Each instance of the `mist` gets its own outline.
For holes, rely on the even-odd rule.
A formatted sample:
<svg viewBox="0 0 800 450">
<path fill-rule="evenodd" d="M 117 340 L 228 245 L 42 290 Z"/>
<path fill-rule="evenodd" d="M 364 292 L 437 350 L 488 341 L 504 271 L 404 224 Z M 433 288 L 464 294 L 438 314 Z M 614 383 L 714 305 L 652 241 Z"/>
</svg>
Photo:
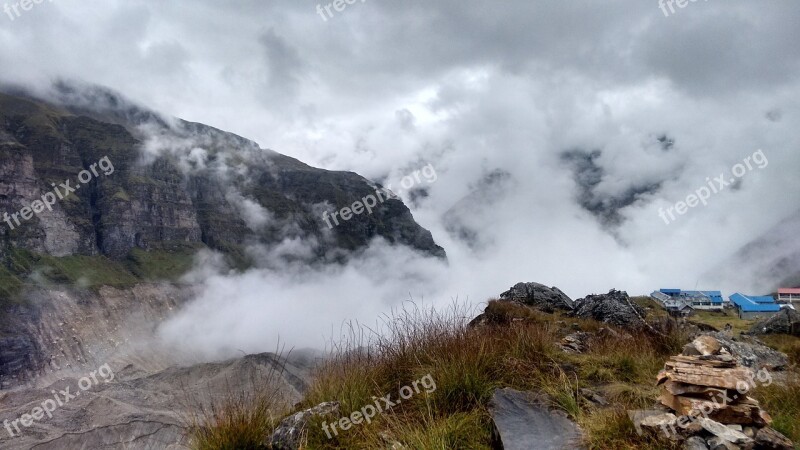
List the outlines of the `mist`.
<svg viewBox="0 0 800 450">
<path fill-rule="evenodd" d="M 198 297 L 158 330 L 167 344 L 210 359 L 273 350 L 278 346 L 324 348 L 353 323 L 370 325 L 410 301 L 440 309 L 456 301 L 477 307 L 521 280 L 558 286 L 574 299 L 614 288 L 641 295 L 664 286 L 765 294 L 773 291 L 787 274 L 772 270 L 775 261 L 800 252 L 795 226 L 781 226 L 800 209 L 800 83 L 798 79 L 800 6 L 794 3 L 698 2 L 672 17 L 665 17 L 654 2 L 572 2 L 568 4 L 511 1 L 501 6 L 478 1 L 404 2 L 367 1 L 323 22 L 311 3 L 242 1 L 232 5 L 202 0 L 189 7 L 177 2 L 59 0 L 41 5 L 0 29 L 0 61 L 3 82 L 27 85 L 45 92 L 54 79 L 69 78 L 107 86 L 164 115 L 200 122 L 252 139 L 267 155 L 273 150 L 325 169 L 353 171 L 384 185 L 400 186 L 403 178 L 428 165 L 436 169 L 436 181 L 398 194 L 449 255 L 444 262 L 378 241 L 343 265 L 320 267 L 279 264 L 279 255 L 307 255 L 309 243 L 288 237 L 278 249 L 249 248 L 260 264 L 245 273 L 232 273 L 211 254 L 200 254 L 195 271 L 187 276 L 202 288 Z M 142 156 L 167 150 L 185 157 L 187 171 L 203 162 L 204 142 L 147 141 Z M 721 174 L 731 184 L 667 224 L 661 215 Z M 269 213 L 232 190 L 226 198 L 247 213 L 249 226 L 260 227 L 271 220 Z M 768 164 L 733 178 L 732 169 L 760 150 Z M 770 249 L 741 256 L 740 250 L 767 235 Z"/>
</svg>

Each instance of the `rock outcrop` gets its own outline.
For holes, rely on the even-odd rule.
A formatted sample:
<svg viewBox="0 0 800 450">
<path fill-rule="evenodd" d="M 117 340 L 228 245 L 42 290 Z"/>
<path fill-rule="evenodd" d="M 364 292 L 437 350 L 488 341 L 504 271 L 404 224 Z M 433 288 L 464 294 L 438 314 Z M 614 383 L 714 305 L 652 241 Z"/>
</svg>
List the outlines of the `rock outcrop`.
<svg viewBox="0 0 800 450">
<path fill-rule="evenodd" d="M 132 249 L 155 249 L 167 243 L 201 244 L 226 253 L 239 253 L 247 243 L 277 244 L 287 238 L 304 238 L 317 244 L 313 256 L 318 259 L 343 255 L 333 250 L 350 251 L 365 247 L 373 238 L 382 237 L 394 244 L 405 245 L 434 256 L 444 257 L 444 250 L 435 244 L 430 233 L 415 222 L 408 208 L 396 196 L 378 204 L 371 214 L 361 214 L 328 229 L 321 212 L 338 210 L 376 192 L 376 184 L 354 173 L 320 170 L 273 151 L 259 148 L 253 141 L 200 124 L 164 119 L 106 91 L 90 88 L 70 96 L 71 87 L 59 86 L 62 104 L 49 103 L 22 95 L 0 94 L 0 214 L 17 212 L 68 179 L 79 190 L 12 230 L 2 223 L 0 263 L 12 248 L 55 256 L 82 255 L 103 255 L 118 259 L 125 258 Z M 107 156 L 110 164 L 84 184 L 78 183 L 78 174 Z M 73 97 L 81 97 L 81 104 L 75 104 Z M 93 103 L 116 107 L 87 106 Z"/>
<path fill-rule="evenodd" d="M 783 308 L 780 312 L 769 318 L 758 322 L 751 327 L 750 333 L 755 335 L 778 334 L 784 334 L 800 336 L 800 313 L 793 309 L 787 308 Z"/>
<path fill-rule="evenodd" d="M 764 368 L 773 371 L 780 371 L 785 369 L 788 364 L 788 359 L 786 355 L 771 348 L 763 344 L 761 341 L 754 337 L 746 335 L 733 336 L 725 332 L 718 332 L 714 333 L 708 333 L 709 336 L 719 341 L 721 345 L 734 357 L 739 365 L 756 370 Z"/>
<path fill-rule="evenodd" d="M 126 289 L 102 287 L 90 292 L 68 287 L 33 288 L 26 293 L 31 305 L 13 307 L 10 311 L 14 320 L 5 324 L 4 329 L 10 336 L 0 336 L 0 390 L 27 384 L 36 379 L 47 379 L 67 368 L 89 371 L 105 363 L 110 363 L 117 367 L 135 363 L 142 366 L 144 356 L 150 359 L 144 370 L 158 371 L 178 361 L 170 361 L 169 350 L 159 351 L 153 337 L 158 325 L 189 300 L 194 292 L 191 288 L 164 283 L 141 283 Z"/>
<path fill-rule="evenodd" d="M 571 311 L 574 306 L 573 300 L 556 287 L 549 287 L 535 282 L 521 283 L 516 284 L 507 291 L 500 295 L 501 299 L 516 301 L 544 312 L 551 313 L 557 310 L 566 311 Z"/>
<path fill-rule="evenodd" d="M 589 295 L 582 299 L 578 299 L 575 303 L 575 308 L 571 314 L 576 317 L 592 319 L 630 330 L 640 330 L 650 327 L 645 320 L 646 313 L 644 309 L 633 303 L 626 292 L 612 289 L 608 294 Z"/>
<path fill-rule="evenodd" d="M 45 415 L 27 428 L 21 422 L 11 425 L 12 437 L 4 427 L 0 427 L 0 450 L 11 450 L 35 448 L 43 450 L 120 448 L 136 450 L 189 448 L 188 429 L 194 418 L 207 418 L 212 404 L 219 408 L 225 398 L 253 399 L 260 389 L 276 392 L 276 405 L 287 409 L 295 402 L 300 401 L 308 380 L 309 368 L 302 357 L 291 357 L 288 361 L 271 354 L 258 354 L 216 363 L 197 364 L 185 367 L 168 367 L 159 371 L 144 370 L 132 363 L 126 366 L 109 365 L 111 372 L 102 372 L 86 390 L 79 389 L 81 377 L 89 377 L 90 369 L 84 368 L 62 372 L 58 378 L 48 382 L 44 378 L 37 387 L 0 392 L 0 424 L 7 420 L 10 425 L 46 400 L 54 398 L 53 391 L 60 392 L 69 387 L 74 399 L 58 396 L 64 403 L 51 412 L 52 418 Z"/>
<path fill-rule="evenodd" d="M 313 417 L 321 417 L 334 415 L 339 413 L 340 404 L 337 402 L 325 402 L 314 407 L 293 414 L 283 420 L 274 431 L 272 435 L 267 439 L 267 444 L 274 450 L 298 450 L 302 448 L 302 440 L 305 434 L 308 423 Z"/>
<path fill-rule="evenodd" d="M 99 292 L 111 285 L 134 293 L 133 305 L 144 305 L 140 316 L 163 318 L 166 312 L 147 309 L 154 302 L 165 308 L 177 305 L 161 303 L 163 296 L 151 289 L 152 297 L 137 295 L 135 287 L 156 281 L 177 279 L 181 273 L 164 274 L 165 268 L 191 268 L 193 256 L 201 249 L 212 249 L 226 256 L 230 265 L 240 269 L 256 264 L 251 247 L 267 252 L 289 239 L 305 245 L 303 250 L 285 256 L 286 260 L 320 264 L 341 262 L 379 238 L 436 257 L 445 257 L 444 250 L 435 243 L 430 232 L 416 224 L 409 209 L 396 196 L 379 203 L 370 214 L 360 214 L 329 229 L 321 213 L 339 209 L 376 192 L 378 185 L 354 173 L 321 170 L 270 150 L 262 149 L 253 141 L 200 124 L 164 118 L 103 89 L 59 84 L 45 102 L 24 92 L 0 93 L 0 388 L 7 387 L 12 379 L 25 381 L 50 366 L 85 361 L 91 347 L 112 345 L 119 336 L 115 328 L 109 335 L 96 334 L 100 342 L 90 342 L 63 328 L 81 320 L 68 306 L 114 303 Z M 7 223 L 3 214 L 14 215 L 49 194 L 56 200 L 51 206 L 17 224 Z M 120 319 L 105 305 L 94 309 L 95 317 Z M 67 182 L 74 191 L 70 194 L 61 184 Z M 71 297 L 60 305 L 58 295 Z"/>
</svg>

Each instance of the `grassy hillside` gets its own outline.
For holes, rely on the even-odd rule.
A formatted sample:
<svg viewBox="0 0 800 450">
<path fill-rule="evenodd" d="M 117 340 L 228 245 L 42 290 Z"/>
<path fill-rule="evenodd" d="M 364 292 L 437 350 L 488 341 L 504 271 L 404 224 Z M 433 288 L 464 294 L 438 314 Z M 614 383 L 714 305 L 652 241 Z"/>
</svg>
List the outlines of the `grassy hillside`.
<svg viewBox="0 0 800 450">
<path fill-rule="evenodd" d="M 469 327 L 469 312 L 454 310 L 444 314 L 410 310 L 386 320 L 387 334 L 377 336 L 356 330 L 318 370 L 306 398 L 296 411 L 328 401 L 341 402 L 340 417 L 346 417 L 390 393 L 396 399 L 398 390 L 428 375 L 435 381 L 436 390 L 422 392 L 376 416 L 369 424 L 363 423 L 329 437 L 321 418 L 308 427 L 306 449 L 390 448 L 396 442 L 413 449 L 491 449 L 492 427 L 487 405 L 494 389 L 506 387 L 549 394 L 553 408 L 560 409 L 584 429 L 588 449 L 679 449 L 676 443 L 639 436 L 628 418 L 627 410 L 652 408 L 657 398 L 656 376 L 668 357 L 679 353 L 688 337 L 675 329 L 662 336 L 642 333 L 631 336 L 621 329 L 599 333 L 604 337 L 583 354 L 566 353 L 557 346 L 563 336 L 578 330 L 595 333 L 608 326 L 599 322 L 546 314 L 506 302 L 491 302 L 488 309 L 492 325 Z M 262 402 L 244 409 L 239 401 L 235 408 L 220 404 L 219 415 L 196 422 L 195 447 L 201 449 L 258 448 L 285 411 L 273 408 L 271 416 L 263 413 L 270 408 Z M 791 371 L 786 382 L 759 390 L 756 395 L 775 419 L 775 428 L 800 442 L 800 384 Z M 784 350 L 800 348 L 800 339 L 786 336 L 770 338 L 769 342 Z M 607 399 L 609 406 L 600 406 L 586 399 L 585 387 Z M 259 411 L 258 420 L 247 420 L 246 410 Z M 646 299 L 636 299 L 639 304 L 650 307 Z M 258 437 L 243 443 L 243 435 Z M 799 363 L 795 352 L 793 364 Z"/>
<path fill-rule="evenodd" d="M 9 305 L 22 303 L 22 292 L 27 285 L 48 286 L 70 286 L 93 289 L 105 286 L 124 288 L 132 286 L 143 281 L 176 280 L 191 269 L 194 255 L 202 246 L 186 244 L 174 244 L 147 251 L 139 249 L 133 250 L 125 260 L 118 261 L 102 256 L 80 256 L 54 257 L 35 253 L 19 249 L 12 249 L 0 266 L 0 315 Z"/>
</svg>

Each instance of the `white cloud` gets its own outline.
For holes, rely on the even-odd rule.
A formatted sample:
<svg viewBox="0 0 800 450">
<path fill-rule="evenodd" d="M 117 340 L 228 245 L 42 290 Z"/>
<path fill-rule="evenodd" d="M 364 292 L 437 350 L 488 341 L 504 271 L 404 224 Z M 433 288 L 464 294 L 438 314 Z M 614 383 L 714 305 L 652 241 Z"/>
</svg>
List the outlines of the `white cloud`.
<svg viewBox="0 0 800 450">
<path fill-rule="evenodd" d="M 450 265 L 440 266 L 379 245 L 346 268 L 281 275 L 260 270 L 236 277 L 213 276 L 197 303 L 165 329 L 169 337 L 185 336 L 189 346 L 267 351 L 277 334 L 293 345 L 314 345 L 317 337 L 349 317 L 367 321 L 412 293 L 425 293 L 431 302 L 448 302 L 454 296 L 480 302 L 518 281 L 538 281 L 558 286 L 574 297 L 615 287 L 642 294 L 663 285 L 765 291 L 773 281 L 757 275 L 750 260 L 734 275 L 718 281 L 709 272 L 740 248 L 798 209 L 800 86 L 797 76 L 800 6 L 791 2 L 760 4 L 747 1 L 699 2 L 666 19 L 655 3 L 627 0 L 542 3 L 518 0 L 499 5 L 476 0 L 369 2 L 324 22 L 316 15 L 315 4 L 289 1 L 195 2 L 125 0 L 58 0 L 0 27 L 0 62 L 5 80 L 43 84 L 53 77 L 66 76 L 106 85 L 161 111 L 246 136 L 267 147 L 324 168 L 351 171 L 396 184 L 407 172 L 432 162 L 440 177 L 412 212 L 449 253 Z M 632 187 L 660 182 L 658 190 L 619 210 L 624 222 L 611 233 L 575 201 L 579 192 L 570 169 L 559 159 L 562 151 L 602 151 L 596 162 L 603 176 L 592 192 L 599 199 L 617 199 Z M 673 204 L 760 147 L 770 159 L 769 168 L 745 176 L 740 190 L 724 192 L 667 227 L 658 216 L 658 207 Z M 442 219 L 486 174 L 499 169 L 510 174 L 515 184 L 499 200 L 473 208 L 467 220 L 490 244 L 479 252 L 448 235 Z M 666 152 L 655 140 L 664 133 L 676 143 Z M 304 251 L 288 242 L 283 252 Z"/>
</svg>

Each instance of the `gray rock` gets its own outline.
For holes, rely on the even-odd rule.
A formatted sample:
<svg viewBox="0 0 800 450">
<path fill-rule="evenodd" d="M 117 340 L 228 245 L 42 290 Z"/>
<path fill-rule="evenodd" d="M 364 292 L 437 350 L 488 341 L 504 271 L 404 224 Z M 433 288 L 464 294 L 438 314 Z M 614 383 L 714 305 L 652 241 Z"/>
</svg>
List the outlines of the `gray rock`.
<svg viewBox="0 0 800 450">
<path fill-rule="evenodd" d="M 596 392 L 590 389 L 583 388 L 579 390 L 583 397 L 595 404 L 602 407 L 608 406 L 609 404 L 607 400 Z"/>
<path fill-rule="evenodd" d="M 79 389 L 79 378 L 88 376 L 90 368 L 78 368 L 38 378 L 38 385 L 0 392 L 0 450 L 32 449 L 43 450 L 84 449 L 112 449 L 145 450 L 155 449 L 184 450 L 190 447 L 190 430 L 186 427 L 195 420 L 202 423 L 208 418 L 211 405 L 224 405 L 230 396 L 249 395 L 267 387 L 277 390 L 281 407 L 287 408 L 302 398 L 297 376 L 307 377 L 309 367 L 301 368 L 271 354 L 252 355 L 223 362 L 199 364 L 187 367 L 171 367 L 151 374 L 153 361 L 143 361 L 141 366 L 132 358 L 128 366 L 109 364 L 114 373 L 113 379 L 97 375 L 98 383 L 83 391 Z M 45 416 L 30 427 L 19 425 L 21 433 L 11 436 L 1 424 L 6 420 L 10 424 L 46 400 L 54 398 L 53 390 L 59 392 L 69 387 L 72 394 L 80 394 L 52 411 L 52 417 Z M 50 383 L 44 382 L 50 378 L 57 378 Z"/>
<path fill-rule="evenodd" d="M 683 450 L 709 450 L 706 442 L 702 437 L 694 436 L 689 438 L 684 442 L 683 446 Z"/>
<path fill-rule="evenodd" d="M 756 448 L 767 450 L 792 450 L 795 448 L 791 440 L 790 440 L 782 434 L 771 428 L 767 427 L 759 430 L 755 436 Z"/>
<path fill-rule="evenodd" d="M 722 349 L 720 342 L 715 338 L 711 336 L 706 335 L 702 335 L 693 340 L 692 344 L 702 356 L 718 355 Z"/>
<path fill-rule="evenodd" d="M 623 291 L 612 290 L 608 294 L 590 295 L 575 302 L 575 308 L 571 314 L 578 317 L 584 318 L 588 318 L 632 330 L 639 330 L 649 327 L 644 319 L 646 313 L 642 308 L 630 301 L 627 293 Z"/>
<path fill-rule="evenodd" d="M 16 380 L 23 380 L 32 378 L 32 373 L 36 373 L 43 365 L 43 357 L 36 342 L 28 336 L 20 335 L 21 336 L 0 337 L 0 390 L 11 388 Z"/>
<path fill-rule="evenodd" d="M 686 344 L 683 348 L 682 355 L 685 356 L 700 356 L 702 355 L 697 349 L 693 343 L 688 343 L 690 344 Z"/>
<path fill-rule="evenodd" d="M 772 334 L 788 334 L 796 336 L 800 336 L 800 313 L 792 309 L 785 308 L 775 315 L 757 323 L 750 329 L 750 333 L 755 335 Z"/>
<path fill-rule="evenodd" d="M 589 347 L 589 341 L 592 336 L 588 333 L 579 331 L 564 337 L 561 341 L 560 345 L 563 351 L 570 353 L 584 353 Z"/>
<path fill-rule="evenodd" d="M 784 370 L 788 363 L 788 359 L 786 355 L 768 347 L 755 337 L 745 335 L 741 335 L 735 338 L 724 332 L 708 333 L 708 335 L 717 339 L 720 343 L 740 365 L 757 370 L 763 368 L 770 370 Z"/>
<path fill-rule="evenodd" d="M 753 444 L 753 440 L 741 432 L 732 429 L 718 422 L 703 417 L 699 417 L 698 421 L 705 430 L 721 440 L 721 442 L 728 442 L 738 446 L 749 446 Z"/>
<path fill-rule="evenodd" d="M 300 449 L 302 439 L 307 425 L 310 419 L 314 417 L 338 414 L 340 406 L 339 402 L 326 402 L 306 410 L 298 412 L 284 419 L 274 431 L 269 440 L 272 450 L 296 450 Z"/>
<path fill-rule="evenodd" d="M 321 212 L 339 210 L 373 194 L 379 189 L 372 181 L 352 172 L 320 170 L 276 152 L 260 148 L 255 142 L 205 125 L 178 120 L 160 120 L 157 114 L 142 109 L 135 116 L 115 109 L 91 110 L 84 103 L 77 107 L 66 94 L 61 105 L 55 105 L 52 98 L 36 101 L 25 97 L 0 93 L 0 133 L 8 142 L 0 142 L 0 212 L 12 213 L 52 190 L 51 181 L 70 179 L 75 186 L 78 174 L 89 163 L 108 157 L 115 170 L 108 175 L 100 174 L 73 194 L 73 200 L 58 201 L 52 211 L 47 210 L 3 237 L 10 247 L 56 256 L 101 254 L 116 259 L 124 259 L 132 249 L 159 249 L 167 243 L 201 244 L 225 253 L 235 253 L 251 242 L 277 244 L 288 238 L 316 237 L 317 247 L 310 260 L 323 260 L 329 251 L 340 250 L 339 254 L 366 248 L 373 239 L 380 236 L 393 243 L 408 246 L 428 255 L 445 258 L 445 251 L 435 243 L 430 232 L 415 222 L 410 210 L 396 195 L 379 202 L 370 214 L 360 214 L 328 230 Z M 105 104 L 132 105 L 118 94 L 98 88 L 58 87 L 76 98 L 102 97 Z M 253 203 L 269 216 L 270 225 L 251 220 Z M 170 143 L 169 148 L 158 148 L 152 153 L 140 150 L 147 143 L 157 147 Z M 0 260 L 8 250 L 1 245 Z M 198 163 L 197 149 L 203 149 Z M 330 231 L 330 239 L 320 238 Z"/>
<path fill-rule="evenodd" d="M 515 285 L 499 296 L 503 299 L 510 300 L 514 300 L 547 313 L 551 313 L 557 310 L 568 311 L 572 310 L 574 306 L 573 300 L 556 287 L 549 287 L 535 282 L 523 283 L 522 282 Z"/>
<path fill-rule="evenodd" d="M 550 411 L 541 401 L 537 401 L 532 394 L 506 388 L 496 390 L 490 403 L 490 413 L 494 423 L 497 443 L 505 450 L 552 450 L 579 449 L 582 433 L 575 423 L 556 411 Z"/>
<path fill-rule="evenodd" d="M 716 436 L 711 438 L 707 442 L 710 450 L 742 450 L 742 447 L 732 443 L 722 438 Z"/>
<path fill-rule="evenodd" d="M 666 413 L 673 417 L 665 417 L 667 423 L 674 423 L 673 418 L 678 419 L 673 414 L 667 413 L 663 410 L 629 410 L 628 413 L 629 418 L 634 425 L 639 435 L 642 435 L 644 431 L 641 426 L 642 422 L 646 419 L 650 417 L 664 416 Z"/>
</svg>

